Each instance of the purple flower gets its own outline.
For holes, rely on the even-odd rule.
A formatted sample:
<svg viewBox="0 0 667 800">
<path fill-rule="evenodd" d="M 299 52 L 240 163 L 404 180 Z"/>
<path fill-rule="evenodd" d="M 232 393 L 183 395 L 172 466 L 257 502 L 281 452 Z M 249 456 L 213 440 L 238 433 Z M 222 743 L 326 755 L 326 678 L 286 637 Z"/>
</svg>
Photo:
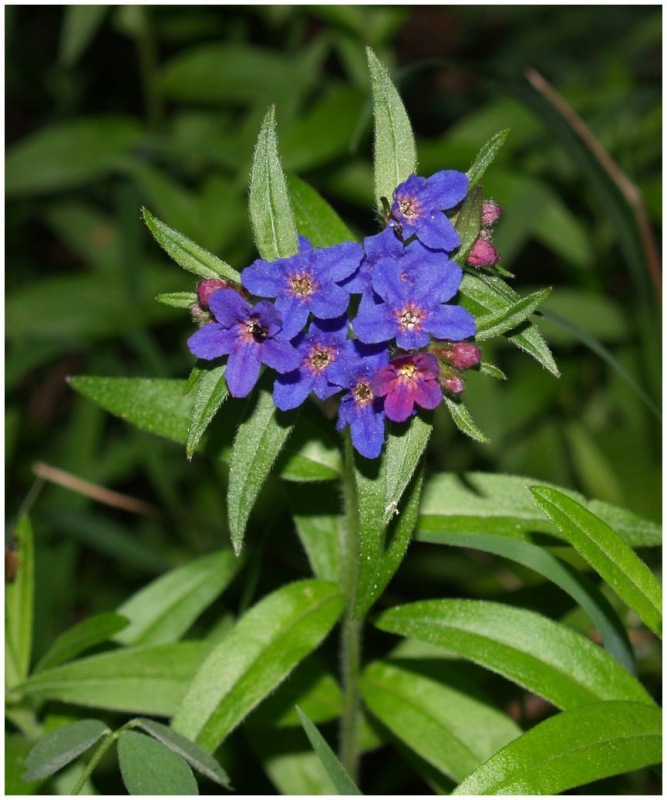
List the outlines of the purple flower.
<svg viewBox="0 0 667 800">
<path fill-rule="evenodd" d="M 235 397 L 246 397 L 258 380 L 261 362 L 281 373 L 288 372 L 296 368 L 300 362 L 299 352 L 283 337 L 281 316 L 271 303 L 264 301 L 253 307 L 235 291 L 221 290 L 212 294 L 208 300 L 209 306 L 216 320 L 205 325 L 189 338 L 188 345 L 192 353 L 202 359 L 211 360 L 223 355 L 229 355 L 225 376 L 230 393 Z"/>
<path fill-rule="evenodd" d="M 365 294 L 371 291 L 371 282 L 373 270 L 378 261 L 384 258 L 400 258 L 404 250 L 403 242 L 392 227 L 387 227 L 379 234 L 365 238 L 363 247 L 365 255 L 357 271 L 340 284 L 351 294 Z"/>
<path fill-rule="evenodd" d="M 346 314 L 339 319 L 323 321 L 313 320 L 307 333 L 300 334 L 292 341 L 301 359 L 299 368 L 278 377 L 274 385 L 273 395 L 276 406 L 285 411 L 300 406 L 312 390 L 321 399 L 325 399 L 340 391 L 338 387 L 330 384 L 327 379 L 330 368 L 337 363 L 339 357 L 351 346 L 351 340 L 347 340 L 348 319 Z"/>
<path fill-rule="evenodd" d="M 393 219 L 390 224 L 400 228 L 404 241 L 416 234 L 420 241 L 430 248 L 441 249 L 450 252 L 460 246 L 460 238 L 451 222 L 442 212 L 456 206 L 466 195 L 468 187 L 468 179 L 464 173 L 451 170 L 442 170 L 427 179 L 412 175 L 395 189 L 393 196 L 394 202 L 391 209 Z"/>
<path fill-rule="evenodd" d="M 337 284 L 347 278 L 358 268 L 364 252 L 358 243 L 348 242 L 326 248 L 304 250 L 302 241 L 302 252 L 290 257 L 270 262 L 259 259 L 243 271 L 241 278 L 243 286 L 257 296 L 276 298 L 275 306 L 282 314 L 285 336 L 291 339 L 305 327 L 310 311 L 317 319 L 332 319 L 340 316 L 348 309 L 350 294 Z"/>
<path fill-rule="evenodd" d="M 386 415 L 391 421 L 402 422 L 409 418 L 413 412 L 415 404 L 427 409 L 434 409 L 442 401 L 442 391 L 438 381 L 440 369 L 436 357 L 426 353 L 416 353 L 395 358 L 386 366 L 379 369 L 371 379 L 371 388 L 374 394 L 385 398 L 384 407 Z"/>
<path fill-rule="evenodd" d="M 396 337 L 397 345 L 404 349 L 416 349 L 427 345 L 431 335 L 439 339 L 460 340 L 476 334 L 476 325 L 473 315 L 461 306 L 444 304 L 457 293 L 462 276 L 461 268 L 450 260 L 435 268 L 421 269 L 417 272 L 403 272 L 400 262 L 383 258 L 376 266 L 372 280 L 373 288 L 384 302 L 377 304 L 364 298 L 353 324 L 355 334 L 363 343 L 375 343 L 388 341 Z"/>
<path fill-rule="evenodd" d="M 388 363 L 388 354 L 386 346 L 365 345 L 357 340 L 352 340 L 352 349 L 332 367 L 328 375 L 329 381 L 347 390 L 340 403 L 337 426 L 337 430 L 342 430 L 349 424 L 353 447 L 366 458 L 375 458 L 379 456 L 384 442 L 385 430 L 385 417 L 382 400 L 377 397 L 371 387 L 372 378 L 376 371 Z"/>
</svg>

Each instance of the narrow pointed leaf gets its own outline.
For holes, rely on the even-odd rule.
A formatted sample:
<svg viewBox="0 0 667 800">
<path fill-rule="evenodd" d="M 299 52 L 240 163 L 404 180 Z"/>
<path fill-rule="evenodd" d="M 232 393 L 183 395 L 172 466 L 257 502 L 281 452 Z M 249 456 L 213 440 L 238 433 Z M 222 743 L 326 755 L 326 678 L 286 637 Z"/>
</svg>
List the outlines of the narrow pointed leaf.
<svg viewBox="0 0 667 800">
<path fill-rule="evenodd" d="M 178 641 L 203 611 L 216 599 L 235 577 L 242 563 L 230 550 L 226 549 L 203 556 L 169 572 L 146 586 L 119 607 L 118 613 L 129 620 L 129 626 L 116 635 L 115 640 L 123 645 L 149 645 L 168 644 Z"/>
<path fill-rule="evenodd" d="M 457 216 L 455 227 L 461 239 L 461 244 L 456 252 L 455 261 L 462 266 L 465 264 L 466 260 L 479 236 L 481 226 L 483 191 L 480 186 L 469 191 Z"/>
<path fill-rule="evenodd" d="M 370 48 L 366 48 L 373 95 L 374 125 L 374 166 L 376 206 L 379 212 L 383 213 L 382 197 L 391 204 L 393 193 L 396 187 L 417 171 L 417 154 L 414 136 L 409 118 L 399 94 L 391 80 L 388 72 Z"/>
<path fill-rule="evenodd" d="M 320 761 L 340 795 L 362 795 L 360 791 L 317 728 L 297 705 L 297 711 L 306 734 L 312 746 Z"/>
<path fill-rule="evenodd" d="M 327 247 L 347 241 L 354 241 L 355 237 L 331 206 L 309 185 L 294 175 L 288 174 L 286 178 L 292 206 L 294 210 L 296 225 L 299 234 L 306 237 L 316 247 Z"/>
<path fill-rule="evenodd" d="M 647 566 L 607 524 L 567 496 L 553 489 L 537 485 L 531 491 L 534 501 L 558 527 L 563 535 L 600 575 L 626 604 L 632 609 L 657 636 L 661 636 L 662 612 L 660 584 Z"/>
<path fill-rule="evenodd" d="M 91 41 L 102 24 L 109 10 L 106 5 L 73 5 L 64 7 L 64 19 L 59 44 L 59 61 L 65 66 L 69 68 L 73 67 Z"/>
<path fill-rule="evenodd" d="M 486 362 L 480 362 L 479 369 L 482 374 L 488 375 L 498 380 L 507 380 L 507 376 L 501 369 L 494 365 L 490 363 Z"/>
<path fill-rule="evenodd" d="M 198 299 L 196 293 L 192 292 L 183 291 L 179 292 L 163 293 L 156 296 L 156 301 L 164 305 L 177 308 L 189 309 L 197 304 Z"/>
<path fill-rule="evenodd" d="M 137 721 L 137 725 L 170 750 L 180 756 L 195 770 L 211 780 L 227 789 L 231 789 L 229 776 L 212 755 L 196 744 L 170 728 L 151 719 L 142 718 Z"/>
<path fill-rule="evenodd" d="M 601 648 L 577 632 L 533 612 L 493 602 L 472 600 L 434 600 L 412 603 L 382 612 L 375 624 L 380 629 L 434 644 L 496 672 L 548 700 L 556 706 L 565 709 L 602 700 L 630 700 L 649 704 L 653 701 L 638 681 Z"/>
<path fill-rule="evenodd" d="M 61 634 L 34 670 L 35 673 L 53 667 L 71 660 L 86 650 L 98 644 L 110 639 L 129 624 L 128 619 L 115 613 L 102 613 L 88 618 Z"/>
<path fill-rule="evenodd" d="M 204 433 L 222 404 L 228 396 L 228 390 L 225 376 L 226 364 L 205 371 L 198 382 L 194 395 L 186 448 L 186 456 L 191 459 Z"/>
<path fill-rule="evenodd" d="M 498 152 L 505 142 L 510 132 L 510 129 L 505 129 L 494 135 L 481 149 L 467 173 L 469 181 L 469 188 L 471 189 L 477 185 L 490 165 L 492 164 L 496 157 Z"/>
<path fill-rule="evenodd" d="M 49 733 L 37 742 L 30 752 L 24 763 L 25 772 L 21 778 L 26 781 L 36 781 L 51 775 L 74 760 L 91 747 L 104 736 L 111 732 L 103 722 L 93 719 L 89 719 L 62 726 Z"/>
<path fill-rule="evenodd" d="M 335 585 L 317 580 L 307 580 L 285 586 L 265 598 L 244 615 L 240 620 L 220 641 L 198 671 L 172 722 L 175 730 L 213 752 L 232 730 L 269 694 L 284 680 L 298 663 L 317 647 L 334 625 L 344 607 L 344 598 Z"/>
<path fill-rule="evenodd" d="M 344 533 L 344 520 L 342 516 L 317 514 L 308 515 L 302 514 L 292 514 L 297 533 L 307 555 L 314 576 L 323 580 L 338 582 L 341 576 L 341 545 Z"/>
<path fill-rule="evenodd" d="M 121 774 L 125 785 L 131 795 L 198 795 L 198 787 L 189 764 L 159 741 L 146 735 L 125 729 L 118 738 L 118 755 Z"/>
<path fill-rule="evenodd" d="M 25 678 L 29 671 L 32 646 L 34 591 L 34 546 L 32 526 L 27 516 L 22 516 L 12 534 L 16 544 L 12 557 L 15 562 L 15 573 L 13 579 L 6 583 L 5 594 L 5 678 L 7 685 L 11 687 Z"/>
<path fill-rule="evenodd" d="M 661 712 L 658 708 L 630 702 L 617 701 L 593 704 L 561 713 L 542 722 L 495 754 L 454 790 L 453 795 L 546 795 L 553 796 L 582 785 L 662 762 Z"/>
<path fill-rule="evenodd" d="M 272 105 L 265 116 L 257 142 L 250 179 L 249 200 L 249 212 L 253 230 L 255 243 L 261 257 L 269 261 L 294 255 L 298 250 L 297 232 L 288 192 L 286 180 L 278 152 L 278 143 L 276 130 L 275 109 Z"/>
<path fill-rule="evenodd" d="M 454 400 L 444 396 L 445 404 L 455 424 L 459 430 L 477 442 L 484 444 L 489 444 L 490 440 L 477 426 L 467 408 L 461 400 Z"/>
<path fill-rule="evenodd" d="M 523 298 L 507 308 L 481 317 L 477 318 L 477 332 L 475 336 L 476 340 L 483 341 L 508 332 L 514 329 L 527 320 L 548 297 L 551 292 L 551 288 L 547 287 Z"/>
<path fill-rule="evenodd" d="M 387 662 L 377 661 L 365 669 L 360 687 L 364 701 L 373 713 L 390 731 L 430 764 L 456 781 L 460 781 L 500 748 L 521 734 L 521 729 L 506 715 L 479 699 L 447 683 L 447 674 L 444 670 L 440 680 L 420 673 L 404 662 Z"/>
<path fill-rule="evenodd" d="M 239 282 L 239 273 L 229 265 L 206 250 L 182 234 L 166 225 L 149 212 L 146 208 L 142 208 L 142 213 L 147 226 L 158 243 L 177 264 L 187 271 L 204 278 L 225 279 L 235 282 Z"/>
</svg>

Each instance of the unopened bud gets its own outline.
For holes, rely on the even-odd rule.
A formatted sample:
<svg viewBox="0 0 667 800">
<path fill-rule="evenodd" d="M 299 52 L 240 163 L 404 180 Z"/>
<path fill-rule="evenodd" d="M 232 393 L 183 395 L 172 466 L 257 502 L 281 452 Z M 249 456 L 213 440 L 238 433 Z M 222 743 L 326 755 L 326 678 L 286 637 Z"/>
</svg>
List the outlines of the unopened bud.
<svg viewBox="0 0 667 800">
<path fill-rule="evenodd" d="M 457 342 L 452 348 L 448 360 L 453 367 L 460 369 L 468 369 L 478 364 L 481 359 L 481 351 L 479 347 L 467 342 Z"/>
<path fill-rule="evenodd" d="M 191 315 L 193 320 L 197 325 L 201 326 L 209 322 L 213 319 L 211 314 L 206 310 L 202 308 L 198 305 L 191 306 Z"/>
<path fill-rule="evenodd" d="M 454 396 L 460 395 L 465 389 L 465 383 L 461 377 L 452 373 L 448 375 L 442 376 L 440 380 L 441 385 L 445 391 Z"/>
<path fill-rule="evenodd" d="M 482 205 L 482 211 L 481 222 L 482 226 L 493 226 L 499 219 L 503 212 L 503 208 L 492 200 L 485 200 Z"/>
<path fill-rule="evenodd" d="M 208 308 L 209 301 L 212 294 L 221 289 L 230 289 L 235 291 L 245 297 L 246 294 L 239 284 L 229 281 L 217 279 L 204 279 L 197 284 L 197 292 L 199 303 L 202 308 Z"/>
<path fill-rule="evenodd" d="M 500 256 L 498 252 L 488 239 L 481 237 L 477 239 L 467 258 L 467 263 L 472 266 L 479 267 L 493 266 L 498 263 Z"/>
</svg>

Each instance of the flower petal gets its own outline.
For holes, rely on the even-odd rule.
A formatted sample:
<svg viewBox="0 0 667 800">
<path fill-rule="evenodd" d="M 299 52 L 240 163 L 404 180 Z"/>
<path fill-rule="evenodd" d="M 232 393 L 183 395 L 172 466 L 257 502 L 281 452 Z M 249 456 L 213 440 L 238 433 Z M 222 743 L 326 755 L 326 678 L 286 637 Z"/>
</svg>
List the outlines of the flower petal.
<svg viewBox="0 0 667 800">
<path fill-rule="evenodd" d="M 373 273 L 372 284 L 375 292 L 393 308 L 401 307 L 406 300 L 412 297 L 412 285 L 404 280 L 401 260 L 383 258 L 377 262 Z"/>
<path fill-rule="evenodd" d="M 414 407 L 414 398 L 412 382 L 398 380 L 390 393 L 386 395 L 384 408 L 386 416 L 391 420 L 397 422 L 402 422 L 408 419 L 412 414 Z"/>
<path fill-rule="evenodd" d="M 414 330 L 410 331 L 400 331 L 396 333 L 396 341 L 398 346 L 405 350 L 412 350 L 424 347 L 429 343 L 430 339 L 429 334 L 423 330 Z"/>
<path fill-rule="evenodd" d="M 255 385 L 259 377 L 260 367 L 259 346 L 253 341 L 243 343 L 230 354 L 225 375 L 230 394 L 235 397 L 244 397 L 248 395 Z"/>
<path fill-rule="evenodd" d="M 276 262 L 270 262 L 259 259 L 249 266 L 245 268 L 241 274 L 241 283 L 252 294 L 263 297 L 277 297 L 286 290 L 286 279 L 285 262 L 292 259 L 280 260 Z"/>
<path fill-rule="evenodd" d="M 225 327 L 229 328 L 236 323 L 247 320 L 250 312 L 250 305 L 239 293 L 232 289 L 221 289 L 212 293 L 209 298 L 208 303 L 210 309 L 217 321 Z"/>
<path fill-rule="evenodd" d="M 326 248 L 320 248 L 314 252 L 315 261 L 314 266 L 315 277 L 322 283 L 340 282 L 354 273 L 361 263 L 364 254 L 361 245 L 355 242 L 345 242 Z"/>
<path fill-rule="evenodd" d="M 285 373 L 290 372 L 300 366 L 302 359 L 301 354 L 288 341 L 281 339 L 268 339 L 259 346 L 259 357 L 263 363 L 280 373 Z"/>
<path fill-rule="evenodd" d="M 458 291 L 462 278 L 462 270 L 454 261 L 445 261 L 444 264 L 432 269 L 420 272 L 415 281 L 415 287 L 413 295 L 414 300 L 418 303 L 422 302 L 426 308 L 433 309 L 438 305 L 451 299 Z"/>
<path fill-rule="evenodd" d="M 312 390 L 314 382 L 311 373 L 306 369 L 301 368 L 279 376 L 274 383 L 273 398 L 276 406 L 283 411 L 287 411 L 298 407 L 304 402 Z"/>
<path fill-rule="evenodd" d="M 350 431 L 353 445 L 360 454 L 367 458 L 377 458 L 381 452 L 385 436 L 385 428 L 384 413 L 374 408 L 372 404 L 354 410 L 350 415 Z"/>
<path fill-rule="evenodd" d="M 442 389 L 436 380 L 420 380 L 415 382 L 415 386 L 413 395 L 416 403 L 426 409 L 433 409 L 439 405 L 442 400 Z"/>
<path fill-rule="evenodd" d="M 196 357 L 206 360 L 211 360 L 223 355 L 229 354 L 234 348 L 237 336 L 235 330 L 230 330 L 215 322 L 209 322 L 197 331 L 189 338 L 187 343 L 190 350 Z"/>
<path fill-rule="evenodd" d="M 476 333 L 476 324 L 474 316 L 466 309 L 461 306 L 453 305 L 441 305 L 429 315 L 423 324 L 423 329 L 438 339 L 462 340 L 472 336 Z"/>
<path fill-rule="evenodd" d="M 293 339 L 305 326 L 308 320 L 309 312 L 309 306 L 304 300 L 297 296 L 292 295 L 287 297 L 279 297 L 276 301 L 275 305 L 282 317 L 283 323 L 282 333 L 286 339 Z"/>
<path fill-rule="evenodd" d="M 358 313 L 352 324 L 355 335 L 364 343 L 371 344 L 386 342 L 394 338 L 396 331 L 396 322 L 390 308 L 385 304 L 376 304 L 371 300 L 367 300 L 365 296 L 360 305 Z"/>
<path fill-rule="evenodd" d="M 441 249 L 450 252 L 460 246 L 461 240 L 459 236 L 450 220 L 441 212 L 437 212 L 431 216 L 425 216 L 420 220 L 416 231 L 421 242 L 430 248 L 437 249 Z"/>
<path fill-rule="evenodd" d="M 442 170 L 429 177 L 426 181 L 426 185 L 419 197 L 429 209 L 438 210 L 447 210 L 452 208 L 464 199 L 467 193 L 469 181 L 464 173 L 453 170 Z"/>
<path fill-rule="evenodd" d="M 376 261 L 384 257 L 394 257 L 400 256 L 403 250 L 403 244 L 401 240 L 397 235 L 395 229 L 388 225 L 382 232 L 373 236 L 364 238 L 364 250 L 366 255 L 369 260 Z"/>
<path fill-rule="evenodd" d="M 313 293 L 309 299 L 309 306 L 314 316 L 320 319 L 330 319 L 338 317 L 345 313 L 350 303 L 350 294 L 335 284 L 330 284 L 325 286 L 320 290 Z"/>
</svg>

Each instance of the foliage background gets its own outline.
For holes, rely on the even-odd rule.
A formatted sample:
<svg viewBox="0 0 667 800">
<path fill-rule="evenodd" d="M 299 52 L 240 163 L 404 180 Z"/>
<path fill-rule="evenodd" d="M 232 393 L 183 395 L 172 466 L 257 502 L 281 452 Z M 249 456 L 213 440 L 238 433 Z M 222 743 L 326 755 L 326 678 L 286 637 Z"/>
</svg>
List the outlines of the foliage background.
<svg viewBox="0 0 667 800">
<path fill-rule="evenodd" d="M 509 127 L 513 132 L 484 181 L 485 192 L 507 208 L 495 241 L 522 294 L 547 283 L 555 288 L 546 308 L 572 321 L 604 345 L 659 405 L 660 365 L 657 330 L 646 326 L 645 305 L 651 280 L 635 275 L 624 257 L 618 233 L 575 161 L 536 116 L 507 92 L 507 80 L 533 65 L 564 96 L 642 193 L 656 235 L 661 221 L 661 11 L 658 7 L 433 7 L 101 7 L 75 28 L 63 7 L 6 7 L 7 94 L 6 229 L 6 456 L 9 529 L 22 506 L 30 505 L 36 532 L 35 660 L 40 658 L 57 634 L 91 613 L 111 610 L 153 577 L 225 542 L 225 466 L 200 456 L 188 464 L 182 448 L 129 427 L 69 390 L 64 378 L 76 374 L 184 378 L 193 361 L 184 342 L 191 328 L 187 313 L 154 304 L 157 292 L 192 288 L 192 282 L 161 253 L 139 219 L 141 205 L 240 269 L 255 257 L 245 205 L 253 144 L 268 103 L 276 102 L 283 164 L 321 191 L 359 236 L 374 232 L 369 89 L 363 46 L 371 44 L 396 75 L 416 132 L 423 175 L 445 168 L 466 170 L 480 146 L 496 131 Z M 484 353 L 511 377 L 507 385 L 471 376 L 465 400 L 493 445 L 478 446 L 458 433 L 443 413 L 428 455 L 432 469 L 501 471 L 557 483 L 660 520 L 661 451 L 657 420 L 625 380 L 564 327 L 547 318 L 540 324 L 563 373 L 559 381 L 514 349 L 487 346 Z M 386 604 L 442 596 L 501 598 L 578 624 L 569 598 L 521 567 L 478 553 L 419 544 L 411 551 L 385 596 Z M 308 573 L 306 561 L 285 511 L 284 486 L 269 481 L 255 510 L 248 538 L 249 562 L 229 592 L 209 610 L 190 635 L 196 636 L 277 586 Z M 129 514 L 35 479 L 36 460 L 155 505 L 164 517 Z M 365 770 L 372 792 L 426 792 L 386 747 L 370 756 Z M 636 631 L 640 676 L 653 692 L 659 692 L 659 654 L 652 636 Z M 644 772 L 587 787 L 585 792 L 644 793 L 656 790 L 655 778 Z M 241 793 L 270 792 L 274 789 L 260 770 L 238 770 L 234 782 Z M 229 759 L 254 758 L 241 734 L 233 735 Z M 111 768 L 95 780 L 104 792 L 119 791 L 117 772 Z M 386 635 L 366 642 L 369 656 L 386 652 Z M 425 67 L 424 59 L 448 59 Z"/>
</svg>

